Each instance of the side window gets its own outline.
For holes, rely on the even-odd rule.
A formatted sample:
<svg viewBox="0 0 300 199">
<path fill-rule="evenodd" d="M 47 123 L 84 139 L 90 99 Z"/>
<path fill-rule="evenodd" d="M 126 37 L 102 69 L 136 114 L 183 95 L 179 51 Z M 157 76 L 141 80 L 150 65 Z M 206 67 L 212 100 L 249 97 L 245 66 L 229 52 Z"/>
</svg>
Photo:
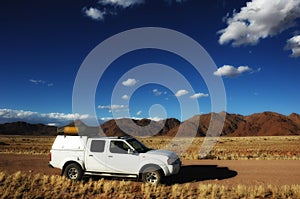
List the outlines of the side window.
<svg viewBox="0 0 300 199">
<path fill-rule="evenodd" d="M 93 152 L 104 152 L 105 140 L 92 140 L 91 144 L 91 148 L 90 151 Z"/>
<path fill-rule="evenodd" d="M 130 148 L 125 142 L 121 141 L 111 141 L 110 144 L 110 152 L 113 153 L 117 153 L 126 154 L 128 153 L 128 149 L 130 149 Z"/>
</svg>

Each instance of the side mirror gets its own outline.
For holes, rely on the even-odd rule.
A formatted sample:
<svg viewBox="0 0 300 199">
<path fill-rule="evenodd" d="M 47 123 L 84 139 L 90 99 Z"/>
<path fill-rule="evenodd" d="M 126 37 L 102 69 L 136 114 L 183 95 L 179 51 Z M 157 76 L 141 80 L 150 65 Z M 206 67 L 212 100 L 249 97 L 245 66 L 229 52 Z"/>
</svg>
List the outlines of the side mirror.
<svg viewBox="0 0 300 199">
<path fill-rule="evenodd" d="M 128 154 L 134 154 L 136 152 L 132 149 L 128 149 Z"/>
</svg>

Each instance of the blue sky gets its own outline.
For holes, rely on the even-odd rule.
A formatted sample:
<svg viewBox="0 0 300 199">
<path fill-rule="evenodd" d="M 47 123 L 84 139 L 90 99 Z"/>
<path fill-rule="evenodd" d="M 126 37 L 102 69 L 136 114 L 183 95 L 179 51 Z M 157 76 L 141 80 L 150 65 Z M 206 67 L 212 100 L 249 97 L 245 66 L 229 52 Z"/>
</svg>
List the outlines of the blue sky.
<svg viewBox="0 0 300 199">
<path fill-rule="evenodd" d="M 300 80 L 300 2 L 296 0 L 263 0 L 241 1 L 219 0 L 209 1 L 187 0 L 127 0 L 71 1 L 3 0 L 0 7 L 0 66 L 1 70 L 0 77 L 0 123 L 20 120 L 34 123 L 39 122 L 59 125 L 70 121 L 75 118 L 88 119 L 92 115 L 73 112 L 72 105 L 73 88 L 77 73 L 89 53 L 99 44 L 114 35 L 130 29 L 146 27 L 157 27 L 171 29 L 186 35 L 199 43 L 207 51 L 217 67 L 211 75 L 222 79 L 226 94 L 226 111 L 245 115 L 266 111 L 272 111 L 287 115 L 295 112 L 300 114 L 300 94 L 299 90 Z M 206 83 L 189 62 L 175 54 L 157 49 L 141 49 L 122 55 L 109 66 L 101 78 L 94 97 L 95 101 L 94 109 L 98 119 L 109 119 L 114 117 L 113 112 L 120 118 L 128 111 L 131 118 L 152 118 L 156 119 L 173 117 L 182 120 L 187 119 L 195 114 L 208 113 L 212 111 L 211 93 Z M 169 66 L 185 77 L 192 87 L 193 91 L 176 84 L 176 91 L 157 83 L 141 85 L 142 80 L 133 76 L 122 76 L 136 67 L 148 63 L 157 63 Z M 120 84 L 119 97 L 115 104 L 111 99 L 113 90 L 118 81 Z M 183 116 L 181 108 L 181 100 L 188 104 L 198 102 L 198 110 L 188 106 Z M 127 87 L 135 91 L 129 96 L 126 92 Z M 176 79 L 164 74 L 172 82 L 176 83 Z M 114 45 L 109 50 L 113 51 L 120 46 Z"/>
</svg>

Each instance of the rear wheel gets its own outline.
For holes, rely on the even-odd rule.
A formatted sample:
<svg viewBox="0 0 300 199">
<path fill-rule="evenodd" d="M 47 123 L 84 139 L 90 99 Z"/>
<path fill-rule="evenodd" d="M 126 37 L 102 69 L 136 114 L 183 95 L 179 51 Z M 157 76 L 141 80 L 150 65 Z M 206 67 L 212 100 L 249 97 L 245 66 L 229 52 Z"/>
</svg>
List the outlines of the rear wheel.
<svg viewBox="0 0 300 199">
<path fill-rule="evenodd" d="M 162 175 L 159 169 L 158 169 L 154 167 L 149 167 L 145 169 L 142 173 L 142 178 L 143 182 L 146 182 L 144 183 L 155 185 L 160 183 L 162 176 Z"/>
<path fill-rule="evenodd" d="M 63 175 L 68 178 L 72 180 L 78 180 L 78 181 L 82 179 L 83 174 L 83 170 L 82 169 L 79 165 L 75 163 L 70 163 L 72 164 L 67 165 L 64 171 Z"/>
</svg>

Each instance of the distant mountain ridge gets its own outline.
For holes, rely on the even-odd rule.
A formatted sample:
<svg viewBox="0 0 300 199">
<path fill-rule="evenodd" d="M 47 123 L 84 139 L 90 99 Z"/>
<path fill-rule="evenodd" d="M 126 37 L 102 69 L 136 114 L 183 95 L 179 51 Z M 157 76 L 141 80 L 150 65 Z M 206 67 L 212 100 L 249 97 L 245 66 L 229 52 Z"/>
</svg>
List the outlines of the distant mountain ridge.
<svg viewBox="0 0 300 199">
<path fill-rule="evenodd" d="M 106 136 L 120 136 L 127 135 L 129 131 L 132 136 L 173 136 L 177 135 L 184 136 L 198 136 L 196 137 L 206 136 L 212 116 L 214 117 L 216 126 L 223 124 L 221 114 L 226 114 L 226 117 L 222 131 L 220 136 L 268 136 L 291 135 L 300 135 L 300 114 L 293 113 L 288 116 L 273 112 L 267 112 L 257 113 L 246 116 L 238 114 L 224 113 L 213 113 L 198 115 L 196 115 L 182 122 L 174 118 L 170 118 L 160 121 L 155 121 L 147 119 L 136 120 L 127 118 L 114 120 L 110 120 L 100 125 L 102 130 Z M 0 124 L 0 134 L 13 135 L 57 135 L 57 127 L 40 124 L 29 124 L 25 122 L 15 122 L 11 123 Z M 76 121 L 67 126 L 73 126 L 76 124 L 84 132 L 95 134 L 99 133 L 99 127 L 89 127 L 80 121 Z"/>
<path fill-rule="evenodd" d="M 42 124 L 31 124 L 24 122 L 18 121 L 20 122 L 16 122 L 0 124 L 0 134 L 9 135 L 26 135 L 41 136 L 56 135 L 57 133 L 57 128 L 54 126 L 50 126 Z"/>
<path fill-rule="evenodd" d="M 238 136 L 236 137 L 245 136 L 268 136 L 291 135 L 300 135 L 300 115 L 295 113 L 288 116 L 273 112 L 261 112 L 263 113 L 258 113 L 247 116 L 245 116 L 238 114 L 232 114 L 226 113 L 226 117 L 222 131 L 220 136 Z M 182 123 L 186 131 L 190 130 L 189 126 L 194 126 L 199 124 L 197 131 L 197 136 L 205 136 L 210 122 L 211 115 L 216 113 L 211 113 L 198 116 L 198 119 L 195 119 L 196 116 L 187 120 Z M 174 136 L 178 130 L 179 126 L 170 130 L 166 135 Z"/>
</svg>

